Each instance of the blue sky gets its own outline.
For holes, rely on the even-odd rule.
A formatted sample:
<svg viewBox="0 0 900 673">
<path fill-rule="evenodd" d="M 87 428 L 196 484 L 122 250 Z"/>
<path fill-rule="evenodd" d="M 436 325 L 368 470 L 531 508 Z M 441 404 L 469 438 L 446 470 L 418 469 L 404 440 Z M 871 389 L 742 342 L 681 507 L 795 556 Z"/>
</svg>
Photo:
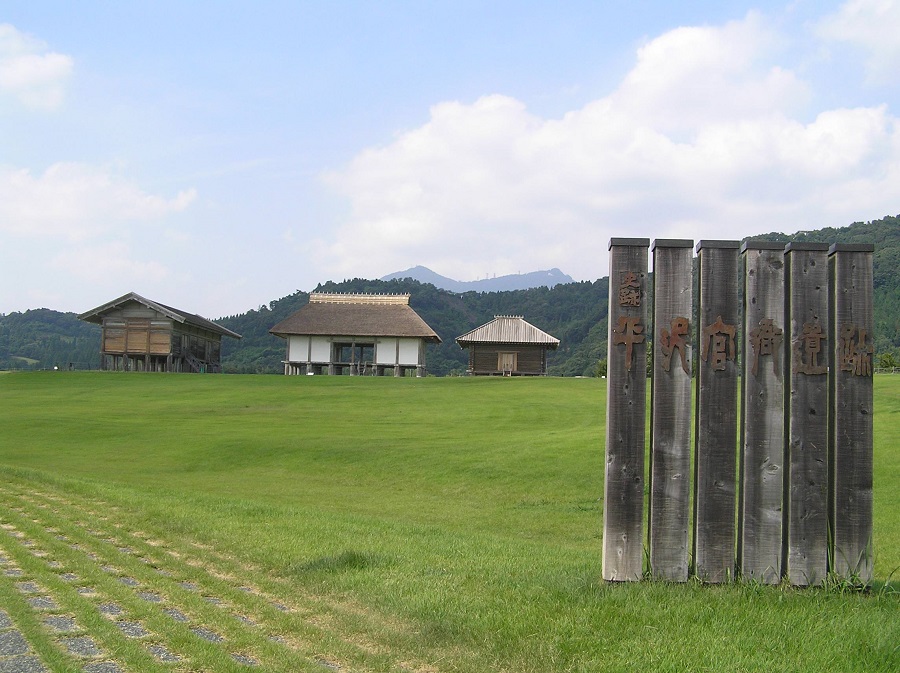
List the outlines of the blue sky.
<svg viewBox="0 0 900 673">
<path fill-rule="evenodd" d="M 580 281 L 606 276 L 609 237 L 736 239 L 752 234 L 843 226 L 900 212 L 900 0 L 760 2 L 121 2 L 12 2 L 0 5 L 0 314 L 40 307 L 82 312 L 130 291 L 213 318 L 236 314 L 327 280 L 375 278 L 420 264 L 460 281 L 557 267 Z"/>
</svg>

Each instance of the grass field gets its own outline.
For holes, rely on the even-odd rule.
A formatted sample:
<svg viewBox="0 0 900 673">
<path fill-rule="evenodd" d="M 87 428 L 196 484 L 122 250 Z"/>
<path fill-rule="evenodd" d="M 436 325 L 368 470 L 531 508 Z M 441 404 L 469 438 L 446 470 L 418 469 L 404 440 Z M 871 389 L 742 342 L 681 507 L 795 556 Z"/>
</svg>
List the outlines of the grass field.
<svg viewBox="0 0 900 673">
<path fill-rule="evenodd" d="M 341 377 L 215 376 L 49 372 L 0 375 L 0 523 L 11 535 L 0 535 L 0 554 L 57 598 L 60 614 L 73 616 L 129 670 L 248 670 L 241 656 L 259 665 L 255 670 L 444 671 L 900 671 L 900 443 L 900 377 L 875 377 L 875 586 L 863 594 L 838 586 L 823 590 L 737 585 L 604 584 L 600 579 L 605 389 L 598 379 L 412 379 Z M 0 601 L 43 659 L 62 670 L 76 662 L 43 627 L 9 577 L 0 576 Z M 121 637 L 121 624 L 97 614 L 102 601 L 113 601 L 152 635 L 136 640 Z M 180 609 L 191 621 L 175 622 L 123 584 L 130 581 Z M 201 624 L 224 637 L 224 647 L 191 635 L 189 627 Z M 147 654 L 148 642 L 182 654 L 175 664 Z M 95 592 L 92 599 L 59 576 L 68 568 Z"/>
</svg>

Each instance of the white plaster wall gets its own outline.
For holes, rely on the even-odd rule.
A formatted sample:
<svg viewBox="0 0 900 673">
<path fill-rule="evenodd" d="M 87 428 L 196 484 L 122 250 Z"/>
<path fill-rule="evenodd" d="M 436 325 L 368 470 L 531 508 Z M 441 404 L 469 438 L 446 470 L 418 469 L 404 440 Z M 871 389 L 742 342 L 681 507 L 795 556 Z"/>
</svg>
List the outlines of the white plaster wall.
<svg viewBox="0 0 900 673">
<path fill-rule="evenodd" d="M 316 362 L 329 362 L 331 358 L 331 342 L 327 336 L 312 336 L 312 352 L 311 361 Z"/>
<path fill-rule="evenodd" d="M 404 365 L 419 365 L 419 339 L 409 338 L 402 338 L 398 340 L 400 345 L 399 360 L 399 364 Z"/>
<path fill-rule="evenodd" d="M 309 338 L 308 336 L 292 335 L 288 337 L 289 341 L 289 345 L 288 360 L 295 362 L 307 362 Z"/>
<path fill-rule="evenodd" d="M 376 344 L 376 364 L 393 365 L 396 363 L 397 349 L 397 338 L 381 338 Z"/>
</svg>

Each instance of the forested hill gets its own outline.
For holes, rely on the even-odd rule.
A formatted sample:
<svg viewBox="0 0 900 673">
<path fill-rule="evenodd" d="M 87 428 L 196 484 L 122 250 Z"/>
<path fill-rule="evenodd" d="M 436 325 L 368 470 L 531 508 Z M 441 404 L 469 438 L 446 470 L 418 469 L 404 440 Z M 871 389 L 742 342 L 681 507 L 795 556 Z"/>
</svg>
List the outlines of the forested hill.
<svg viewBox="0 0 900 673">
<path fill-rule="evenodd" d="M 50 369 L 57 367 L 64 369 L 95 369 L 99 367 L 99 347 L 101 330 L 99 326 L 78 320 L 75 313 L 67 313 L 41 308 L 18 313 L 0 314 L 0 370 L 13 369 Z"/>
<path fill-rule="evenodd" d="M 772 233 L 749 237 L 753 240 L 765 240 L 777 242 L 801 242 L 874 244 L 874 283 L 875 343 L 876 353 L 884 355 L 890 354 L 900 364 L 900 216 L 890 216 L 867 223 L 858 223 L 842 228 L 827 228 L 811 231 L 801 231 L 790 235 Z"/>
<path fill-rule="evenodd" d="M 551 375 L 594 375 L 598 370 L 598 362 L 606 357 L 607 277 L 593 282 L 580 282 L 508 292 L 468 292 L 456 294 L 409 279 L 384 281 L 358 279 L 320 284 L 316 291 L 353 292 L 410 293 L 410 304 L 440 336 L 444 343 L 427 349 L 428 372 L 439 375 L 464 372 L 468 354 L 457 346 L 455 338 L 491 320 L 496 315 L 518 315 L 561 340 L 560 349 L 550 352 L 549 367 Z M 99 327 L 78 321 L 74 314 L 41 309 L 0 316 L 0 369 L 66 367 L 70 362 L 77 368 L 96 367 L 99 361 Z M 875 243 L 874 266 L 875 302 L 875 346 L 881 363 L 900 362 L 900 216 L 891 216 L 871 222 L 790 234 L 770 233 L 751 237 L 756 240 L 838 243 Z M 285 340 L 269 335 L 269 329 L 308 302 L 308 293 L 298 292 L 246 313 L 215 320 L 220 324 L 244 336 L 242 340 L 223 339 L 224 369 L 233 373 L 280 373 L 285 355 Z"/>
</svg>

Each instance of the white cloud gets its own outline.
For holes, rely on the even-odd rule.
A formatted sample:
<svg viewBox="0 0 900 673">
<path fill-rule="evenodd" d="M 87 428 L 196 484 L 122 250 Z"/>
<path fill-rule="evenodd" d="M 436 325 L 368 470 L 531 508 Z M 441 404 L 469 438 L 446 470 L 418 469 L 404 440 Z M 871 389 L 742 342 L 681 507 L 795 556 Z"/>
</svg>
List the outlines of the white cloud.
<svg viewBox="0 0 900 673">
<path fill-rule="evenodd" d="M 171 270 L 161 263 L 154 261 L 142 261 L 136 258 L 129 245 L 120 241 L 112 241 L 104 244 L 78 247 L 56 254 L 49 264 L 55 269 L 65 271 L 71 278 L 97 285 L 107 285 L 113 282 L 127 288 L 152 286 L 160 284 L 172 276 Z"/>
<path fill-rule="evenodd" d="M 38 237 L 64 236 L 72 240 L 80 240 L 132 222 L 164 217 L 187 208 L 196 197 L 196 191 L 192 189 L 181 191 L 173 200 L 147 193 L 123 178 L 97 167 L 81 163 L 55 163 L 41 175 L 35 177 L 28 169 L 0 168 L 0 231 L 18 235 Z"/>
<path fill-rule="evenodd" d="M 71 56 L 49 51 L 46 44 L 18 31 L 15 27 L 9 24 L 0 24 L 0 94 L 5 93 L 11 95 L 27 106 L 33 108 L 52 109 L 60 105 L 64 97 L 65 85 L 73 69 L 73 60 Z"/>
<path fill-rule="evenodd" d="M 352 211 L 332 240 L 317 240 L 314 256 L 327 268 L 349 276 L 370 276 L 422 264 L 459 280 L 557 266 L 578 278 L 594 279 L 606 274 L 608 238 L 615 236 L 707 238 L 736 238 L 763 231 L 792 231 L 879 217 L 895 211 L 900 198 L 900 123 L 885 107 L 825 110 L 808 123 L 794 117 L 809 98 L 809 87 L 790 70 L 770 61 L 778 37 L 756 13 L 722 27 L 678 28 L 640 47 L 635 66 L 614 92 L 558 119 L 542 119 L 530 113 L 522 102 L 496 94 L 468 104 L 448 102 L 433 106 L 428 123 L 397 136 L 391 144 L 362 152 L 343 170 L 325 176 L 328 184 L 351 201 Z"/>
<path fill-rule="evenodd" d="M 842 5 L 838 11 L 822 19 L 817 25 L 817 34 L 827 40 L 847 43 L 863 51 L 867 56 L 866 61 L 867 77 L 871 83 L 900 83 L 900 18 L 900 3 L 896 0 L 850 0 Z"/>
<path fill-rule="evenodd" d="M 792 72 L 771 61 L 782 41 L 757 12 L 751 12 L 743 20 L 730 22 L 721 27 L 682 27 L 664 34 L 638 49 L 637 62 L 611 99 L 617 108 L 632 119 L 666 131 L 688 131 L 717 120 L 753 117 L 778 111 L 787 113 L 805 103 L 810 95 L 807 86 Z"/>
</svg>

